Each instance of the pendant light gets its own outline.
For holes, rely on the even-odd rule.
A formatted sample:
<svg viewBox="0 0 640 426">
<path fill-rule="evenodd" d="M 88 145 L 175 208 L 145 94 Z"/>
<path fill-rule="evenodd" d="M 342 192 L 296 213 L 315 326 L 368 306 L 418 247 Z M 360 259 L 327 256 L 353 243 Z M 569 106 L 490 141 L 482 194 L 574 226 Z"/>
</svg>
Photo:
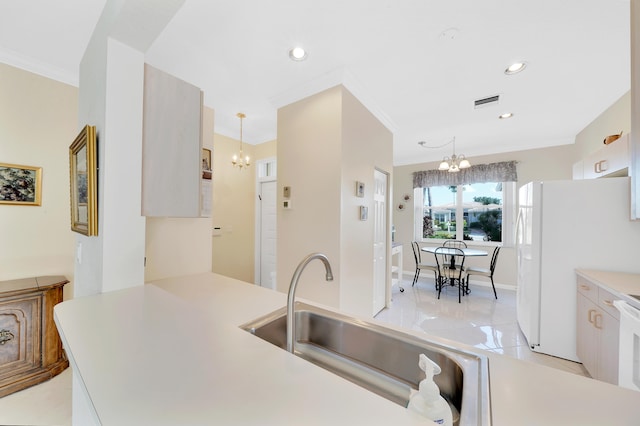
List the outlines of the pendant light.
<svg viewBox="0 0 640 426">
<path fill-rule="evenodd" d="M 458 172 L 462 169 L 468 168 L 472 165 L 470 163 L 463 154 L 457 155 L 455 153 L 455 136 L 452 141 L 453 145 L 453 152 L 451 157 L 445 156 L 437 169 L 442 171 L 446 170 L 453 173 Z"/>
<path fill-rule="evenodd" d="M 236 115 L 240 120 L 240 147 L 239 154 L 234 154 L 232 158 L 232 163 L 234 167 L 237 166 L 241 171 L 244 167 L 248 167 L 250 164 L 250 157 L 243 154 L 243 148 L 242 150 L 243 144 L 242 140 L 243 138 L 242 134 L 243 126 L 243 119 L 247 116 L 243 113 L 237 113 Z"/>
</svg>

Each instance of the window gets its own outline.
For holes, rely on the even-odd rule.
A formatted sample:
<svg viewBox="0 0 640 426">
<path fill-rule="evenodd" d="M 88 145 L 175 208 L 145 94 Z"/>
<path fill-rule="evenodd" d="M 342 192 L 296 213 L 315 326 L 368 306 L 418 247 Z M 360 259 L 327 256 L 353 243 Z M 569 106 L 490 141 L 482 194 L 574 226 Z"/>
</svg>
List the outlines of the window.
<svg viewBox="0 0 640 426">
<path fill-rule="evenodd" d="M 514 205 L 515 187 L 515 182 L 485 182 L 471 184 L 424 187 L 415 188 L 414 192 L 415 208 L 415 231 L 417 241 L 454 239 L 483 242 L 502 243 L 506 245 L 512 245 L 512 222 L 515 211 Z"/>
<path fill-rule="evenodd" d="M 275 158 L 270 158 L 258 161 L 257 167 L 258 175 L 258 180 L 272 180 L 276 177 L 277 171 L 277 162 Z"/>
</svg>

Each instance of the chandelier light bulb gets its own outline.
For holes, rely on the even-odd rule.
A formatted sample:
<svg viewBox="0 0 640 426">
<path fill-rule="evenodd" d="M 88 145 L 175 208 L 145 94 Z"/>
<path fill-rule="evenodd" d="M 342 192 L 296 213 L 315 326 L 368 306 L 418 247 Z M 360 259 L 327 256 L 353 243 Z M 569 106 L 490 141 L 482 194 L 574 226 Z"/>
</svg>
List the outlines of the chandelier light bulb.
<svg viewBox="0 0 640 426">
<path fill-rule="evenodd" d="M 231 163 L 235 167 L 237 166 L 241 171 L 244 167 L 248 167 L 250 164 L 250 160 L 249 156 L 244 156 L 243 151 L 242 138 L 243 132 L 242 134 L 243 129 L 242 124 L 243 126 L 243 119 L 247 116 L 243 113 L 239 113 L 236 115 L 240 120 L 240 145 L 239 154 L 233 154 Z"/>
</svg>

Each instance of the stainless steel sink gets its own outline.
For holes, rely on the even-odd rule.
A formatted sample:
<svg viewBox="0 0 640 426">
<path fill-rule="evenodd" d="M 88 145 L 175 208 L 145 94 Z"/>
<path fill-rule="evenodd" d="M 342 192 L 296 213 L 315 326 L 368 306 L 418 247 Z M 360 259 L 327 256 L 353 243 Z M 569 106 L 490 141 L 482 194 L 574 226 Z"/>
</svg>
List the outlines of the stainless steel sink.
<svg viewBox="0 0 640 426">
<path fill-rule="evenodd" d="M 454 425 L 491 425 L 489 389 L 488 362 L 486 356 L 458 349 L 435 338 L 425 340 L 368 322 L 301 303 L 296 303 L 296 355 L 359 385 L 402 406 L 407 407 L 412 389 L 417 390 L 419 382 L 425 377 L 418 365 L 419 354 L 423 353 L 439 365 L 443 372 L 434 378 L 443 396 L 451 404 L 454 415 Z M 286 307 L 241 326 L 245 330 L 281 348 L 286 350 Z"/>
</svg>

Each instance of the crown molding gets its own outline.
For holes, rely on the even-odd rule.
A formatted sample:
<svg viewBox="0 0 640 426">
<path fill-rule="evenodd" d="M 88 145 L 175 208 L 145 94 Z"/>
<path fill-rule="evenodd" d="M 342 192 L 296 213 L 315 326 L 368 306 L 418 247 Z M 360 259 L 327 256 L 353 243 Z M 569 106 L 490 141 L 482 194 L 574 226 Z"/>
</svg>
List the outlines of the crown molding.
<svg viewBox="0 0 640 426">
<path fill-rule="evenodd" d="M 45 77 L 76 87 L 79 87 L 79 72 L 73 73 L 66 70 L 52 66 L 52 65 L 35 59 L 5 48 L 0 48 L 0 62 Z"/>
</svg>

